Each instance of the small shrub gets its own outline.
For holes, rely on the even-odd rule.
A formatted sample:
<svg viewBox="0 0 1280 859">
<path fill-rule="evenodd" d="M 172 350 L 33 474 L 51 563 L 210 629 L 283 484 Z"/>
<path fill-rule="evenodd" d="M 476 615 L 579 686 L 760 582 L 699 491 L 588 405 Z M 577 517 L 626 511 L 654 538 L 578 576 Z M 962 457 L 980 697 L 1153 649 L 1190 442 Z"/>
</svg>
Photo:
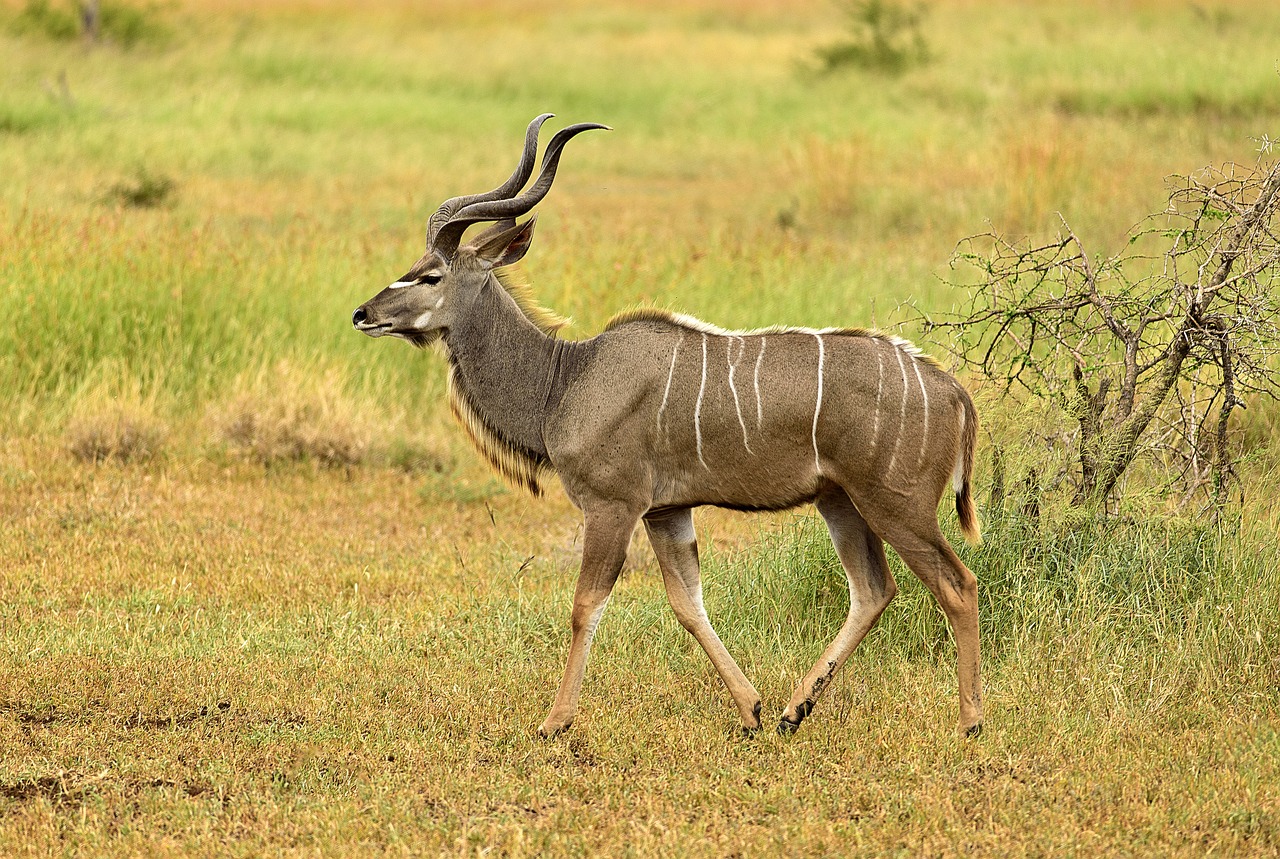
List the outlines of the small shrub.
<svg viewBox="0 0 1280 859">
<path fill-rule="evenodd" d="M 160 21 L 158 7 L 150 5 L 142 8 L 112 4 L 103 6 L 100 12 L 100 31 L 104 38 L 125 48 L 131 48 L 141 44 L 156 44 L 164 42 L 169 37 L 169 28 Z"/>
<path fill-rule="evenodd" d="M 104 196 L 104 202 L 131 208 L 155 208 L 172 202 L 176 191 L 177 184 L 171 177 L 161 174 L 154 174 L 141 165 L 132 179 L 119 182 L 110 186 Z"/>
<path fill-rule="evenodd" d="M 13 22 L 12 30 L 20 35 L 37 34 L 59 41 L 70 41 L 81 35 L 81 24 L 73 10 L 64 4 L 60 4 L 56 7 L 47 0 L 28 0 Z"/>
<path fill-rule="evenodd" d="M 149 414 L 126 406 L 120 406 L 97 411 L 74 418 L 67 428 L 67 446 L 72 456 L 81 462 L 96 463 L 112 460 L 123 462 L 139 462 L 151 460 L 160 453 L 167 435 L 166 428 Z"/>
<path fill-rule="evenodd" d="M 817 56 L 823 71 L 828 72 L 850 66 L 873 72 L 899 74 L 914 66 L 926 63 L 931 55 L 921 29 L 924 12 L 923 6 L 909 6 L 890 0 L 847 0 L 842 6 L 847 18 L 849 38 L 817 50 Z"/>
<path fill-rule="evenodd" d="M 250 383 L 240 383 L 241 390 L 215 417 L 219 437 L 234 450 L 267 465 L 288 462 L 311 461 L 325 467 L 349 467 L 363 463 L 368 457 L 372 432 L 356 406 L 349 401 L 336 374 L 331 372 L 318 377 L 302 373 L 287 362 L 282 362 Z"/>
<path fill-rule="evenodd" d="M 1009 396 L 1044 412 L 1046 405 L 1067 418 L 1046 441 L 1071 453 L 1074 505 L 1105 515 L 1120 509 L 1120 501 L 1143 483 L 1133 479 L 1145 464 L 1163 476 L 1162 494 L 1183 506 L 1199 495 L 1208 514 L 1222 515 L 1240 483 L 1240 451 L 1232 427 L 1233 412 L 1245 406 L 1247 397 L 1280 401 L 1280 378 L 1273 369 L 1280 350 L 1280 307 L 1274 299 L 1274 283 L 1280 271 L 1280 164 L 1263 156 L 1253 166 L 1231 164 L 1172 179 L 1167 206 L 1140 222 L 1115 252 L 1104 255 L 1087 246 L 1064 219 L 1055 239 L 1010 240 L 992 231 L 960 243 L 952 261 L 963 273 L 955 282 L 970 293 L 962 309 L 941 319 L 922 317 L 926 331 L 970 369 L 977 370 Z"/>
<path fill-rule="evenodd" d="M 53 3 L 48 0 L 28 0 L 14 19 L 11 28 L 18 35 L 38 35 L 57 41 L 69 41 L 79 38 L 107 41 L 125 48 L 131 48 L 143 43 L 162 43 L 169 35 L 169 29 L 159 18 L 159 8 L 154 5 L 138 7 L 112 3 L 63 2 Z"/>
</svg>

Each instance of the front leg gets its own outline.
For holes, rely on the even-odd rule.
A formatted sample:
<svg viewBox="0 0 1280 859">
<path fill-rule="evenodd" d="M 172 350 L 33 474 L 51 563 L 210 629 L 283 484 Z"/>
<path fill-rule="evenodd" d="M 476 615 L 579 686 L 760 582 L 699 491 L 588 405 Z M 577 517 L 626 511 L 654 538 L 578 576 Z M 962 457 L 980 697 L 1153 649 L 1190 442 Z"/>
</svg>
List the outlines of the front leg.
<svg viewBox="0 0 1280 859">
<path fill-rule="evenodd" d="M 571 620 L 572 639 L 565 671 L 550 713 L 538 730 L 543 737 L 555 736 L 569 728 L 575 715 L 592 638 L 626 557 L 627 549 L 639 515 L 621 507 L 587 508 L 584 512 L 583 559 L 575 592 Z"/>
</svg>

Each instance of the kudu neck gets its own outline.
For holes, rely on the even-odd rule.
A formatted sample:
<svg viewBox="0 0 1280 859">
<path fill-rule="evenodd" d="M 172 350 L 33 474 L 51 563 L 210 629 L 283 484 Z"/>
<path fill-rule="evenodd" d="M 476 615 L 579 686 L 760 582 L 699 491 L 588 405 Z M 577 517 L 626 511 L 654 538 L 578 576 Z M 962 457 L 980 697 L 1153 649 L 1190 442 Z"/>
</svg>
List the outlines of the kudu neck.
<svg viewBox="0 0 1280 859">
<path fill-rule="evenodd" d="M 448 330 L 444 338 L 457 385 L 490 431 L 513 448 L 539 462 L 546 462 L 547 454 L 542 433 L 548 411 L 564 388 L 558 377 L 563 351 L 573 345 L 543 333 L 521 310 L 504 288 L 490 275 L 467 314 Z"/>
</svg>

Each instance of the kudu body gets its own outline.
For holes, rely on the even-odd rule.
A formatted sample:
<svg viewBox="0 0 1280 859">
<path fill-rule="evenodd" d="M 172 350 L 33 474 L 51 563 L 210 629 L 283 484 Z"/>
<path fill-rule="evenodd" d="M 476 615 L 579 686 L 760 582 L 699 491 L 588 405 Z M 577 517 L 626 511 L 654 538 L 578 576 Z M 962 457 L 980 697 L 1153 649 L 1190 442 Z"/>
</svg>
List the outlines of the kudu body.
<svg viewBox="0 0 1280 859">
<path fill-rule="evenodd" d="M 724 647 L 704 612 L 692 508 L 705 504 L 747 510 L 779 510 L 814 501 L 830 532 L 847 577 L 851 607 L 840 631 L 796 689 L 781 717 L 779 731 L 794 731 L 897 591 L 882 546 L 887 541 L 938 599 L 953 629 L 957 647 L 961 732 L 977 732 L 981 723 L 977 581 L 953 551 L 937 524 L 937 504 L 949 486 L 954 490 L 961 527 L 970 538 L 978 534 L 969 488 L 977 422 L 971 400 L 956 380 L 904 340 L 865 330 L 775 328 L 749 332 L 728 332 L 687 317 L 656 310 L 625 313 L 594 338 L 577 342 L 558 339 L 521 297 L 504 287 L 492 270 L 518 261 L 528 248 L 534 222 L 514 223 L 549 191 L 564 142 L 591 124 L 564 128 L 548 145 L 539 179 L 522 194 L 517 193 L 531 175 L 543 115 L 530 123 L 522 162 L 508 182 L 491 193 L 448 200 L 429 221 L 426 254 L 401 278 L 355 311 L 352 323 L 365 334 L 398 336 L 420 346 L 442 338 L 450 365 L 450 397 L 455 413 L 497 471 L 537 494 L 540 474 L 553 471 L 584 516 L 583 556 L 571 617 L 571 644 L 563 680 L 541 732 L 548 736 L 569 728 L 576 710 L 590 643 L 620 570 L 636 523 L 644 521 L 675 615 L 707 653 L 729 689 L 747 731 L 760 726 L 760 697 Z M 498 223 L 460 246 L 465 228 L 483 220 Z"/>
</svg>

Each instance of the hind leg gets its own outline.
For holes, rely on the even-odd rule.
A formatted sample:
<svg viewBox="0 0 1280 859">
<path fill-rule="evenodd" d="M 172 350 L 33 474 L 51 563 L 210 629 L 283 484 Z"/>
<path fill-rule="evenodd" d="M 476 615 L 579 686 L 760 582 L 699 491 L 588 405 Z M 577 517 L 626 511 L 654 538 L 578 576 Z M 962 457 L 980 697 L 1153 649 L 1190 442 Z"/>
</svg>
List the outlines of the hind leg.
<svg viewBox="0 0 1280 859">
<path fill-rule="evenodd" d="M 975 735 L 980 732 L 982 721 L 978 601 L 977 581 L 975 576 L 958 557 L 932 517 L 912 528 L 900 520 L 886 523 L 881 533 L 912 571 L 928 588 L 938 601 L 947 617 L 955 638 L 957 651 L 957 667 L 960 707 L 958 730 L 962 735 Z"/>
<path fill-rule="evenodd" d="M 778 728 L 780 733 L 792 733 L 812 710 L 827 685 L 871 628 L 896 593 L 896 586 L 887 564 L 881 539 L 873 532 L 843 489 L 834 485 L 817 499 L 816 505 L 827 526 L 847 577 L 850 601 L 849 613 L 839 632 L 798 686 L 783 713 Z"/>
</svg>

